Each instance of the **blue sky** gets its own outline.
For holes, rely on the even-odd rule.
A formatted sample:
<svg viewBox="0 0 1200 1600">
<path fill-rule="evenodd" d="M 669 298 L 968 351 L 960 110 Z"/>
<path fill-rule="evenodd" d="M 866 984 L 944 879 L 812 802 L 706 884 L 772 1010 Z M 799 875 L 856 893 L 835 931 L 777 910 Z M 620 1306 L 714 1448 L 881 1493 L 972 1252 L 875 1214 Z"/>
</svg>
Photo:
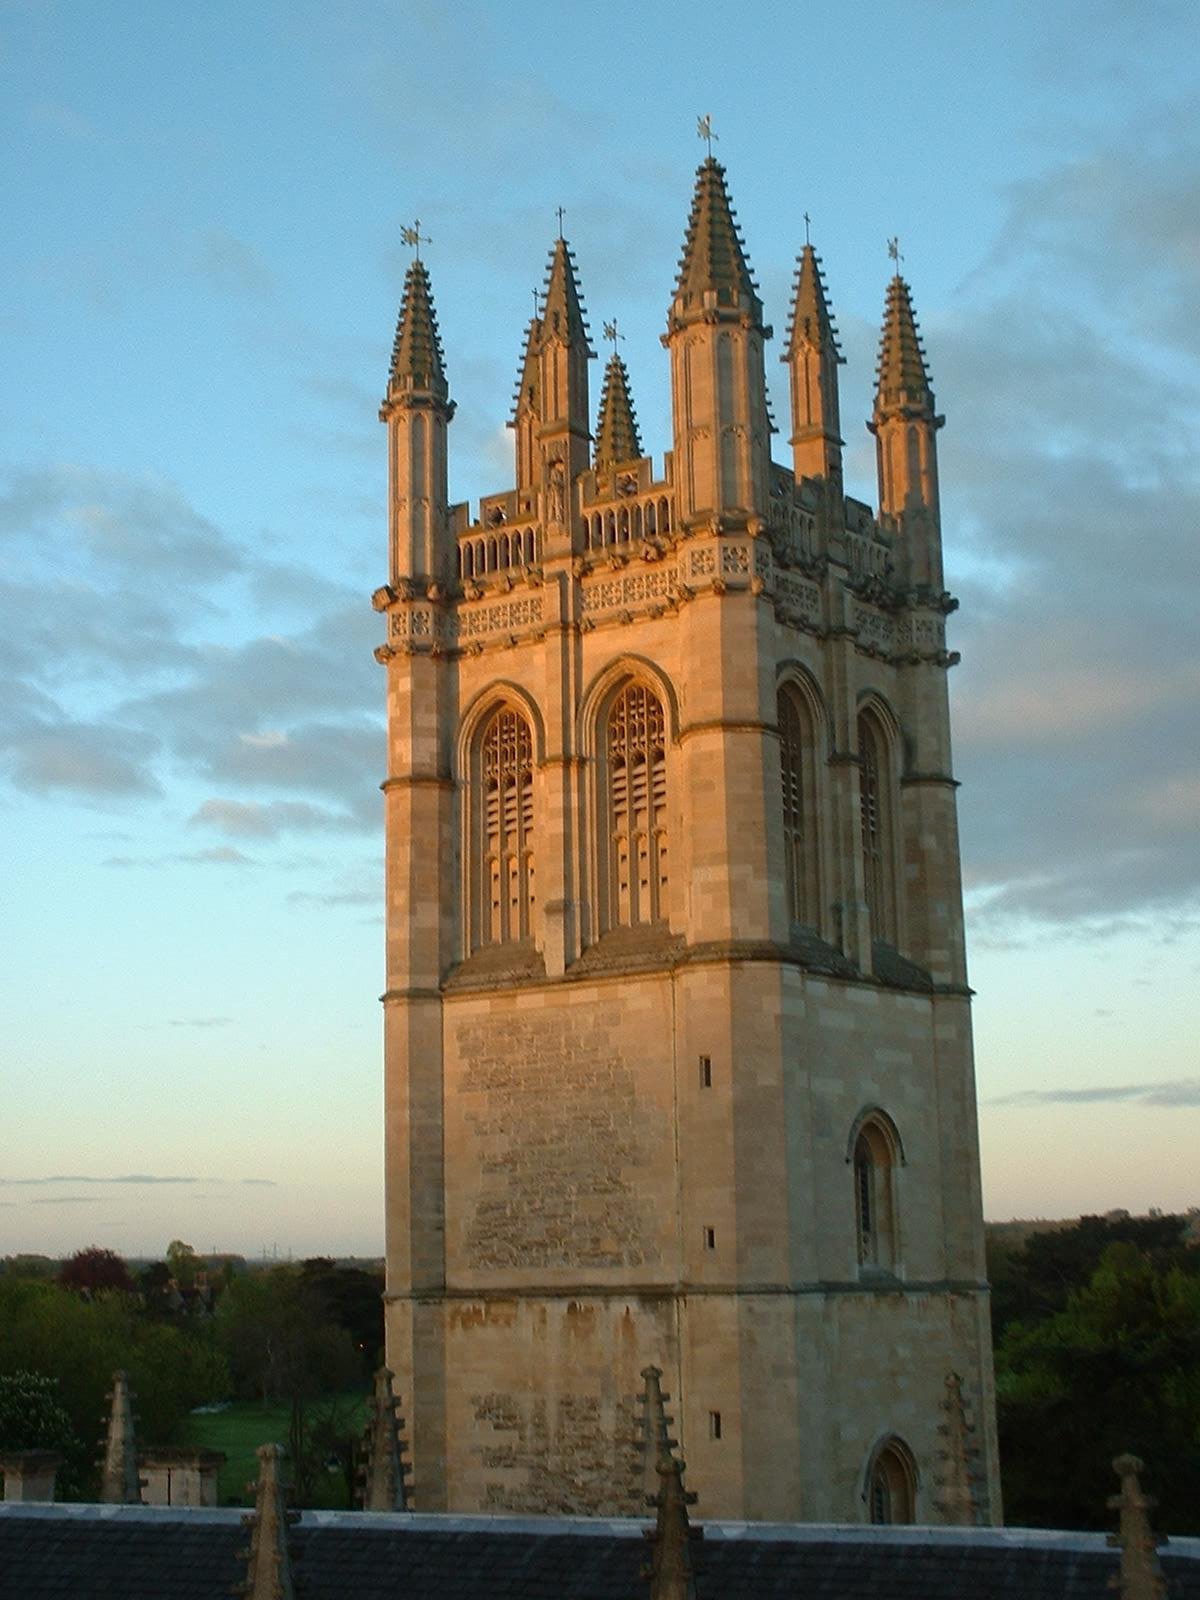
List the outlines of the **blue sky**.
<svg viewBox="0 0 1200 1600">
<path fill-rule="evenodd" d="M 508 410 L 522 335 L 562 204 L 593 326 L 616 315 L 647 447 L 660 456 L 669 436 L 666 360 L 658 344 L 699 155 L 694 118 L 709 111 L 771 320 L 783 332 L 793 261 L 809 211 L 848 359 L 841 391 L 850 491 L 875 500 L 867 415 L 889 235 L 899 233 L 939 397 L 948 579 L 963 603 L 954 621 L 956 746 L 970 921 L 987 1211 L 994 1216 L 1198 1204 L 1200 921 L 1200 664 L 1194 616 L 1200 522 L 1200 108 L 1192 69 L 1200 27 L 1191 4 L 922 0 L 818 6 L 360 4 L 94 4 L 0 3 L 0 160 L 10 237 L 0 267 L 0 823 L 4 834 L 0 980 L 0 1248 L 68 1249 L 94 1240 L 141 1253 L 181 1235 L 201 1248 L 380 1249 L 381 680 L 369 594 L 384 576 L 384 438 L 376 417 L 406 258 L 399 227 L 420 215 L 458 413 L 452 428 L 451 494 L 469 499 L 509 483 Z"/>
</svg>

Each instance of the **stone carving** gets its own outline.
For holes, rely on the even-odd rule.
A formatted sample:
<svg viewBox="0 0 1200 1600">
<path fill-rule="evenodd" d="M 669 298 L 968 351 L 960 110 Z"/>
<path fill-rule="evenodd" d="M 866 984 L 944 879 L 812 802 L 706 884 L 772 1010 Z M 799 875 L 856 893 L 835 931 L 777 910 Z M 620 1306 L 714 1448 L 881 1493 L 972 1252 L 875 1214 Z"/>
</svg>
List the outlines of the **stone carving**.
<svg viewBox="0 0 1200 1600">
<path fill-rule="evenodd" d="M 721 548 L 721 560 L 722 572 L 726 575 L 736 576 L 749 573 L 749 548 L 742 544 L 724 544 Z"/>
<path fill-rule="evenodd" d="M 700 548 L 692 551 L 690 555 L 690 575 L 694 577 L 710 575 L 715 571 L 716 561 L 715 551 L 711 548 Z"/>
<path fill-rule="evenodd" d="M 675 574 L 672 568 L 646 573 L 635 573 L 619 578 L 584 585 L 582 596 L 582 608 L 585 613 L 618 608 L 647 599 L 670 596 L 674 590 Z"/>
</svg>

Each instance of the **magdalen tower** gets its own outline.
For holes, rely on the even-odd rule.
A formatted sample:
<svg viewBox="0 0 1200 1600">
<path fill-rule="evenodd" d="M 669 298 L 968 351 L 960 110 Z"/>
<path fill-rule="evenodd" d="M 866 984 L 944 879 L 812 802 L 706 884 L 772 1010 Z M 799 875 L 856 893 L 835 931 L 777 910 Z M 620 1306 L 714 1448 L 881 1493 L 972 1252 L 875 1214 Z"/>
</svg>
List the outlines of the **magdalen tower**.
<svg viewBox="0 0 1200 1600">
<path fill-rule="evenodd" d="M 764 362 L 771 334 L 718 161 L 700 165 L 663 340 L 670 365 L 674 429 L 660 472 L 642 451 L 627 366 L 613 343 L 593 433 L 590 336 L 574 257 L 560 236 L 524 342 L 513 414 L 516 484 L 470 508 L 447 497 L 447 435 L 453 412 L 426 264 L 409 267 L 382 416 L 388 431 L 390 576 L 373 601 L 385 618 L 388 695 L 386 1089 L 388 1358 L 410 1427 L 413 1503 L 419 1510 L 641 1512 L 643 1368 L 660 1367 L 700 1516 L 821 1521 L 999 1521 L 999 1505 L 969 1006 L 947 692 L 947 653 L 936 462 L 937 412 L 906 281 L 888 286 L 872 428 L 879 450 L 879 511 L 844 494 L 836 332 L 815 250 L 801 251 L 783 353 L 791 389 L 791 465 L 773 461 Z M 947 1490 L 947 1392 L 956 1395 L 953 1497 Z"/>
</svg>

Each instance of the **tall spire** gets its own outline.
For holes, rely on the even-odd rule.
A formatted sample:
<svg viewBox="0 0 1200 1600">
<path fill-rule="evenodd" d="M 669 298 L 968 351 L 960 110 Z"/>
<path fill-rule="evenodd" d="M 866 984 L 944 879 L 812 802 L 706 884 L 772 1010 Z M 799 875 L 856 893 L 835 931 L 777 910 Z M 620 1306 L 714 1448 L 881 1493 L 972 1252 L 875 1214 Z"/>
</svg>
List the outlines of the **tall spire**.
<svg viewBox="0 0 1200 1600">
<path fill-rule="evenodd" d="M 763 308 L 748 263 L 725 183 L 725 169 L 711 155 L 699 166 L 670 319 L 671 325 L 716 308 L 748 313 L 754 326 L 762 328 Z"/>
<path fill-rule="evenodd" d="M 507 425 L 515 431 L 516 483 L 518 490 L 528 490 L 536 487 L 538 480 L 537 432 L 541 422 L 541 388 L 539 350 L 541 331 L 541 319 L 536 309 L 528 325 L 521 366 L 513 399 L 513 412 Z"/>
<path fill-rule="evenodd" d="M 936 409 L 917 323 L 913 310 L 909 286 L 897 270 L 888 287 L 878 361 L 875 420 L 897 413 L 934 420 Z"/>
<path fill-rule="evenodd" d="M 117 1504 L 135 1504 L 141 1502 L 141 1482 L 138 1471 L 132 1398 L 126 1373 L 119 1370 L 114 1372 L 101 1468 L 100 1498 L 102 1503 Z"/>
<path fill-rule="evenodd" d="M 248 1486 L 255 1490 L 255 1509 L 243 1519 L 243 1524 L 252 1530 L 250 1547 L 237 1553 L 247 1564 L 247 1576 L 235 1590 L 248 1600 L 293 1600 L 294 1592 L 287 1536 L 288 1525 L 298 1519 L 299 1513 L 285 1510 L 281 1465 L 284 1453 L 278 1444 L 266 1444 L 258 1448 L 259 1471 L 255 1483 Z"/>
<path fill-rule="evenodd" d="M 629 391 L 628 372 L 615 346 L 605 371 L 596 434 L 593 465 L 598 472 L 619 463 L 640 459 L 642 454 L 635 413 Z"/>
<path fill-rule="evenodd" d="M 420 257 L 413 259 L 406 274 L 389 375 L 388 400 L 399 399 L 404 392 L 424 392 L 445 403 L 448 394 L 442 350 L 428 272 Z"/>
<path fill-rule="evenodd" d="M 826 480 L 840 497 L 842 468 L 837 367 L 844 363 L 827 300 L 820 261 L 810 242 L 806 242 L 798 261 L 791 314 L 782 361 L 789 367 L 791 376 L 792 440 L 795 477 Z"/>
</svg>

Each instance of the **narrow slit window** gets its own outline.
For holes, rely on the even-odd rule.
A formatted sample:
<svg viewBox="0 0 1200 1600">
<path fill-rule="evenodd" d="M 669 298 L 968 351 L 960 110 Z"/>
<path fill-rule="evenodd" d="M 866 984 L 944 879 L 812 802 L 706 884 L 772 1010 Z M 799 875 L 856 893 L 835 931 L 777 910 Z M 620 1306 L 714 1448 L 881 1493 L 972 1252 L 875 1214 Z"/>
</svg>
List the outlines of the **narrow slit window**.
<svg viewBox="0 0 1200 1600">
<path fill-rule="evenodd" d="M 712 1087 L 712 1075 L 711 1058 L 705 1054 L 699 1057 L 699 1066 L 700 1086 L 703 1090 Z"/>
</svg>

